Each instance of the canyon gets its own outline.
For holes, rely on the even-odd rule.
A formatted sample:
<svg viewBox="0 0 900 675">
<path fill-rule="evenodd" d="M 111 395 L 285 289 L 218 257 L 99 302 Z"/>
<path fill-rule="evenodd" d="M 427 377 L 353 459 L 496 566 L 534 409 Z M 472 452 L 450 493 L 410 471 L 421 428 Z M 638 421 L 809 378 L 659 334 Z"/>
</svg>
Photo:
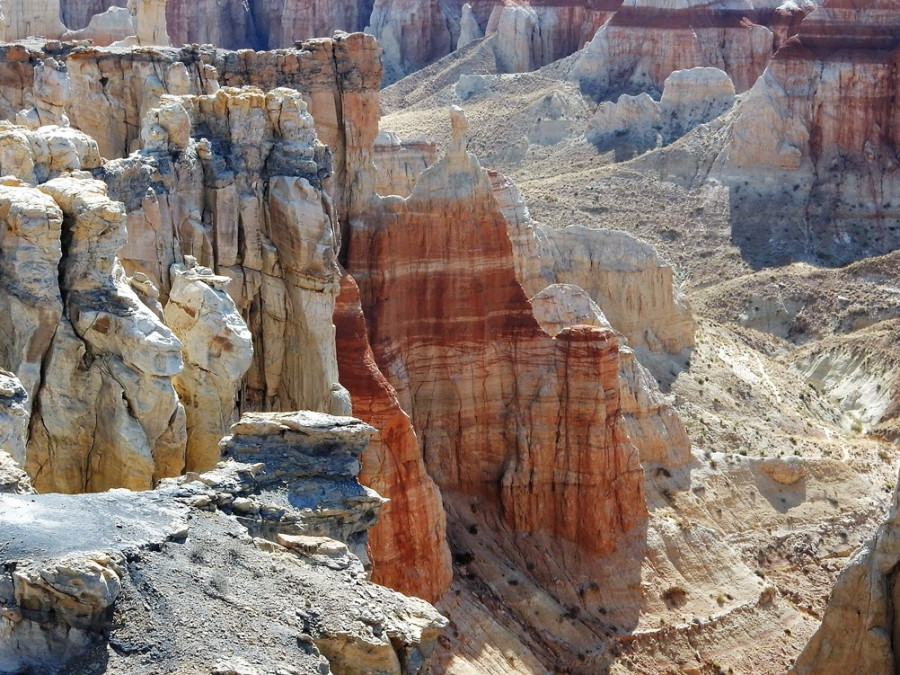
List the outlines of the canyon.
<svg viewBox="0 0 900 675">
<path fill-rule="evenodd" d="M 0 672 L 417 673 L 750 673 L 893 672 L 900 377 L 894 90 L 900 14 L 890 1 L 748 2 L 433 0 L 186 2 L 179 0 L 0 1 L 0 459 Z"/>
</svg>

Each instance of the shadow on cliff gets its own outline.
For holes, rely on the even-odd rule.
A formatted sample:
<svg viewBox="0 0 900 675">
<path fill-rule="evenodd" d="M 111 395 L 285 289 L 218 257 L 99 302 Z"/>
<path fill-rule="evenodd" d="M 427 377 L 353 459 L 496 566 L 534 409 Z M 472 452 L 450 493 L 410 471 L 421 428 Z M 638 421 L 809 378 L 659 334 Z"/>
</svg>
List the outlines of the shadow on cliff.
<svg viewBox="0 0 900 675">
<path fill-rule="evenodd" d="M 513 533 L 500 516 L 499 505 L 486 498 L 444 491 L 444 501 L 448 516 L 448 537 L 454 561 L 454 584 L 437 606 L 452 615 L 458 651 L 476 659 L 496 650 L 499 643 L 522 660 L 516 669 L 523 672 L 537 665 L 550 672 L 607 673 L 613 656 L 618 652 L 620 639 L 626 638 L 636 629 L 642 606 L 641 572 L 647 546 L 647 518 L 638 522 L 610 555 L 601 556 L 566 541 L 537 533 Z M 537 663 L 528 664 L 532 656 Z"/>
<path fill-rule="evenodd" d="M 729 203 L 732 244 L 738 247 L 742 258 L 755 270 L 803 262 L 822 267 L 837 268 L 868 257 L 885 254 L 900 247 L 900 230 L 896 208 L 887 198 L 856 194 L 848 187 L 858 183 L 880 185 L 885 178 L 868 167 L 844 159 L 833 161 L 830 168 L 820 167 L 812 183 L 786 173 L 774 175 L 764 183 L 756 186 L 752 181 L 734 182 L 729 188 Z"/>
</svg>

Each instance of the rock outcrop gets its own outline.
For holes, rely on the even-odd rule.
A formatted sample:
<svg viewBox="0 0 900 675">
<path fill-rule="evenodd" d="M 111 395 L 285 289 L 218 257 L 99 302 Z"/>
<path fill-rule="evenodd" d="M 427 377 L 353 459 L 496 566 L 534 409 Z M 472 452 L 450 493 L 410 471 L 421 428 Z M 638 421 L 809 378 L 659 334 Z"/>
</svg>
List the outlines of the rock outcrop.
<svg viewBox="0 0 900 675">
<path fill-rule="evenodd" d="M 353 404 L 353 414 L 377 429 L 362 457 L 361 481 L 390 500 L 383 508 L 377 525 L 372 529 L 369 540 L 371 556 L 376 562 L 372 580 L 411 595 L 431 601 L 437 600 L 449 587 L 452 576 L 450 552 L 447 542 L 446 519 L 440 494 L 426 468 L 418 437 L 409 416 L 401 406 L 396 391 L 378 367 L 368 341 L 366 319 L 362 311 L 356 282 L 348 274 L 342 277 L 335 317 L 341 383 L 348 388 Z"/>
<path fill-rule="evenodd" d="M 704 66 L 719 68 L 729 74 L 738 92 L 749 89 L 766 67 L 775 49 L 775 35 L 771 27 L 777 22 L 782 31 L 788 30 L 780 15 L 775 12 L 782 0 L 756 0 L 736 8 L 725 2 L 688 1 L 671 3 L 658 0 L 626 0 L 575 59 L 572 75 L 581 84 L 583 91 L 599 101 L 614 99 L 623 94 L 635 95 L 644 92 L 658 96 L 666 78 L 675 71 Z M 813 7 L 804 5 L 803 12 Z"/>
<path fill-rule="evenodd" d="M 521 72 L 534 70 L 581 49 L 622 1 L 588 3 L 559 0 L 512 1 L 506 0 L 471 0 L 465 3 L 460 0 L 375 0 L 367 30 L 377 37 L 384 49 L 385 81 L 389 84 L 484 36 L 496 36 L 492 45 L 500 72 Z"/>
<path fill-rule="evenodd" d="M 896 672 L 898 660 L 894 645 L 900 624 L 896 603 L 897 593 L 896 575 L 900 556 L 900 493 L 895 489 L 890 512 L 876 534 L 855 552 L 840 575 L 831 594 L 821 625 L 798 658 L 790 672 L 799 675 L 835 675 L 846 672 L 864 672 L 876 675 L 886 675 Z"/>
<path fill-rule="evenodd" d="M 60 19 L 60 9 L 59 0 L 4 0 L 0 5 L 0 41 L 9 42 L 31 36 L 41 36 L 51 39 L 59 38 L 67 29 Z"/>
<path fill-rule="evenodd" d="M 39 190 L 52 198 L 63 215 L 62 239 L 64 251 L 59 275 L 63 314 L 42 360 L 41 382 L 32 416 L 26 466 L 40 491 L 80 492 L 120 487 L 145 490 L 161 477 L 179 474 L 184 465 L 184 413 L 173 386 L 172 378 L 182 370 L 181 344 L 168 327 L 142 302 L 128 283 L 116 254 L 126 242 L 125 207 L 107 198 L 105 184 L 66 176 L 40 185 Z"/>
<path fill-rule="evenodd" d="M 374 160 L 377 172 L 376 193 L 383 196 L 395 195 L 408 197 L 420 173 L 437 161 L 438 154 L 437 147 L 425 137 L 402 141 L 394 132 L 380 132 L 376 139 Z"/>
<path fill-rule="evenodd" d="M 165 481 L 158 490 L 136 494 L 122 490 L 98 495 L 0 496 L 0 523 L 6 536 L 0 578 L 0 668 L 5 672 L 33 671 L 87 674 L 101 661 L 111 670 L 140 674 L 182 672 L 201 659 L 213 673 L 289 672 L 424 673 L 445 620 L 423 601 L 408 598 L 368 582 L 363 564 L 347 547 L 364 551 L 366 530 L 383 500 L 356 482 L 357 459 L 372 430 L 356 420 L 304 412 L 244 418 L 225 447 L 229 453 L 254 459 L 255 465 L 227 461 L 212 472 Z"/>
<path fill-rule="evenodd" d="M 376 204 L 379 211 L 354 225 L 347 267 L 359 283 L 373 353 L 420 435 L 427 468 L 440 487 L 486 499 L 497 508 L 512 531 L 560 537 L 596 554 L 608 554 L 645 518 L 638 458 L 625 433 L 618 384 L 618 341 L 612 330 L 586 326 L 567 328 L 553 339 L 540 328 L 516 276 L 506 221 L 494 198 L 490 177 L 465 149 L 465 116 L 458 108 L 452 115 L 454 138 L 445 158 L 421 175 L 409 198 L 387 197 Z M 598 491 L 608 496 L 600 501 L 593 496 Z"/>
<path fill-rule="evenodd" d="M 900 139 L 891 102 L 898 84 L 894 66 L 900 43 L 900 10 L 891 2 L 861 4 L 848 1 L 829 1 L 803 19 L 797 36 L 784 44 L 739 108 L 726 145 L 713 174 L 732 185 L 733 237 L 754 265 L 768 265 L 798 258 L 834 265 L 896 249 L 900 245 L 897 204 L 892 197 L 900 188 L 896 160 Z M 775 216 L 760 219 L 760 205 L 778 205 L 766 210 Z"/>
<path fill-rule="evenodd" d="M 216 276 L 207 268 L 198 267 L 192 257 L 186 256 L 187 266 L 175 263 L 172 270 L 172 284 L 165 310 L 165 321 L 182 343 L 184 370 L 174 378 L 174 385 L 185 407 L 187 439 L 185 465 L 187 471 L 201 471 L 213 468 L 220 458 L 219 442 L 234 420 L 237 399 L 243 378 L 252 363 L 253 353 L 252 336 L 231 299 L 223 289 L 232 282 L 229 277 Z"/>
<path fill-rule="evenodd" d="M 693 345 L 696 326 L 692 313 L 681 293 L 674 284 L 674 269 L 661 259 L 653 247 L 622 231 L 595 229 L 574 225 L 557 230 L 545 227 L 533 221 L 526 205 L 514 183 L 500 173 L 491 173 L 495 198 L 508 224 L 509 239 L 512 243 L 517 277 L 530 295 L 535 296 L 550 284 L 569 284 L 584 290 L 597 305 L 613 327 L 627 338 L 628 345 L 636 351 L 641 361 L 660 382 L 669 382 L 682 366 Z"/>
<path fill-rule="evenodd" d="M 28 395 L 21 383 L 13 374 L 0 369 L 0 453 L 2 451 L 3 477 L 0 481 L 5 487 L 17 483 L 22 472 L 20 467 L 24 464 L 26 455 L 25 444 L 29 419 L 28 404 Z M 18 473 L 9 473 L 18 463 Z"/>
<path fill-rule="evenodd" d="M 736 99 L 734 86 L 727 74 L 717 68 L 699 67 L 672 72 L 664 81 L 660 101 L 656 101 L 646 92 L 635 96 L 622 94 L 616 103 L 602 102 L 589 123 L 587 137 L 601 148 L 621 146 L 627 142 L 639 152 L 670 143 L 698 125 L 712 120 L 730 108 Z"/>
<path fill-rule="evenodd" d="M 682 467 L 691 460 L 691 444 L 686 431 L 673 407 L 662 395 L 655 379 L 635 358 L 633 350 L 624 345 L 620 345 L 619 383 L 622 409 L 628 436 L 639 451 L 642 465 L 660 464 L 668 468 Z M 599 307 L 583 289 L 569 284 L 553 284 L 531 298 L 535 317 L 548 334 L 554 336 L 569 327 L 587 325 L 608 329 L 613 328 Z"/>
<path fill-rule="evenodd" d="M 144 274 L 158 286 L 164 301 L 174 286 L 168 268 L 192 254 L 201 265 L 230 280 L 227 289 L 252 333 L 255 352 L 241 399 L 241 409 L 273 410 L 303 408 L 341 413 L 349 411 L 345 395 L 338 383 L 332 319 L 340 274 L 336 263 L 340 239 L 336 210 L 322 183 L 331 174 L 331 152 L 317 140 L 314 123 L 299 92 L 278 88 L 266 94 L 260 90 L 223 88 L 212 96 L 164 98 L 162 107 L 150 110 L 144 129 L 144 151 L 128 159 L 107 164 L 104 171 L 116 194 L 129 205 L 129 244 L 121 255 L 127 270 Z"/>
</svg>

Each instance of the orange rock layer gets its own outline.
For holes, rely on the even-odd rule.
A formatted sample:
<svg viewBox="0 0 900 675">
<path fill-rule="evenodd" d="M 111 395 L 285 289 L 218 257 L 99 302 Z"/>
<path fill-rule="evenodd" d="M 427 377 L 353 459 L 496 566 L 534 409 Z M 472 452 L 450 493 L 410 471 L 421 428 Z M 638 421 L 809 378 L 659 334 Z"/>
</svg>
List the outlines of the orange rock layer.
<svg viewBox="0 0 900 675">
<path fill-rule="evenodd" d="M 638 455 L 624 432 L 618 385 L 618 342 L 612 330 L 577 326 L 552 339 L 539 326 L 516 276 L 506 222 L 493 196 L 490 179 L 457 138 L 447 157 L 422 174 L 409 199 L 384 198 L 352 230 L 348 267 L 360 285 L 373 353 L 419 433 L 428 471 L 441 488 L 476 496 L 500 509 L 506 522 L 517 532 L 539 532 L 566 539 L 600 555 L 616 549 L 618 539 L 646 517 Z"/>
<path fill-rule="evenodd" d="M 390 500 L 382 509 L 377 525 L 370 531 L 369 554 L 374 563 L 373 581 L 434 602 L 449 586 L 452 576 L 450 554 L 446 539 L 446 520 L 439 491 L 425 469 L 419 442 L 409 417 L 400 406 L 395 390 L 380 371 L 368 343 L 366 321 L 361 309 L 357 284 L 348 274 L 342 278 L 335 313 L 340 380 L 350 392 L 353 403 L 353 414 L 377 429 L 362 457 L 360 481 Z"/>
</svg>

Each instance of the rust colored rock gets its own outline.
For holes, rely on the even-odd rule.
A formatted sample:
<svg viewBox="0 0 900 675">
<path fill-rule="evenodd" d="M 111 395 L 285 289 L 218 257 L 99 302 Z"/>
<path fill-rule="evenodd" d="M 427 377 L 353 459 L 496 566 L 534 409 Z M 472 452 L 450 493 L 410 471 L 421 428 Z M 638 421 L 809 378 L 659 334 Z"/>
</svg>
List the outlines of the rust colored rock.
<svg viewBox="0 0 900 675">
<path fill-rule="evenodd" d="M 449 587 L 452 576 L 450 554 L 446 536 L 446 519 L 439 491 L 426 470 L 419 441 L 409 417 L 401 407 L 394 389 L 379 369 L 368 342 L 365 318 L 360 305 L 358 287 L 350 275 L 343 276 L 335 311 L 340 380 L 351 393 L 354 415 L 378 429 L 363 454 L 360 481 L 390 500 L 382 509 L 377 525 L 370 531 L 369 554 L 374 566 L 373 581 L 430 601 L 438 599 Z"/>
<path fill-rule="evenodd" d="M 429 472 L 440 487 L 486 499 L 502 512 L 505 522 L 519 532 L 538 532 L 576 542 L 582 548 L 602 555 L 615 550 L 620 537 L 645 519 L 641 469 L 636 452 L 624 432 L 618 385 L 618 340 L 611 330 L 593 327 L 568 329 L 554 340 L 540 328 L 516 276 L 506 221 L 494 197 L 490 177 L 465 149 L 465 117 L 458 108 L 453 114 L 453 141 L 446 157 L 421 175 L 409 199 L 385 198 L 351 232 L 349 267 L 360 287 L 373 353 L 419 432 Z"/>
</svg>

